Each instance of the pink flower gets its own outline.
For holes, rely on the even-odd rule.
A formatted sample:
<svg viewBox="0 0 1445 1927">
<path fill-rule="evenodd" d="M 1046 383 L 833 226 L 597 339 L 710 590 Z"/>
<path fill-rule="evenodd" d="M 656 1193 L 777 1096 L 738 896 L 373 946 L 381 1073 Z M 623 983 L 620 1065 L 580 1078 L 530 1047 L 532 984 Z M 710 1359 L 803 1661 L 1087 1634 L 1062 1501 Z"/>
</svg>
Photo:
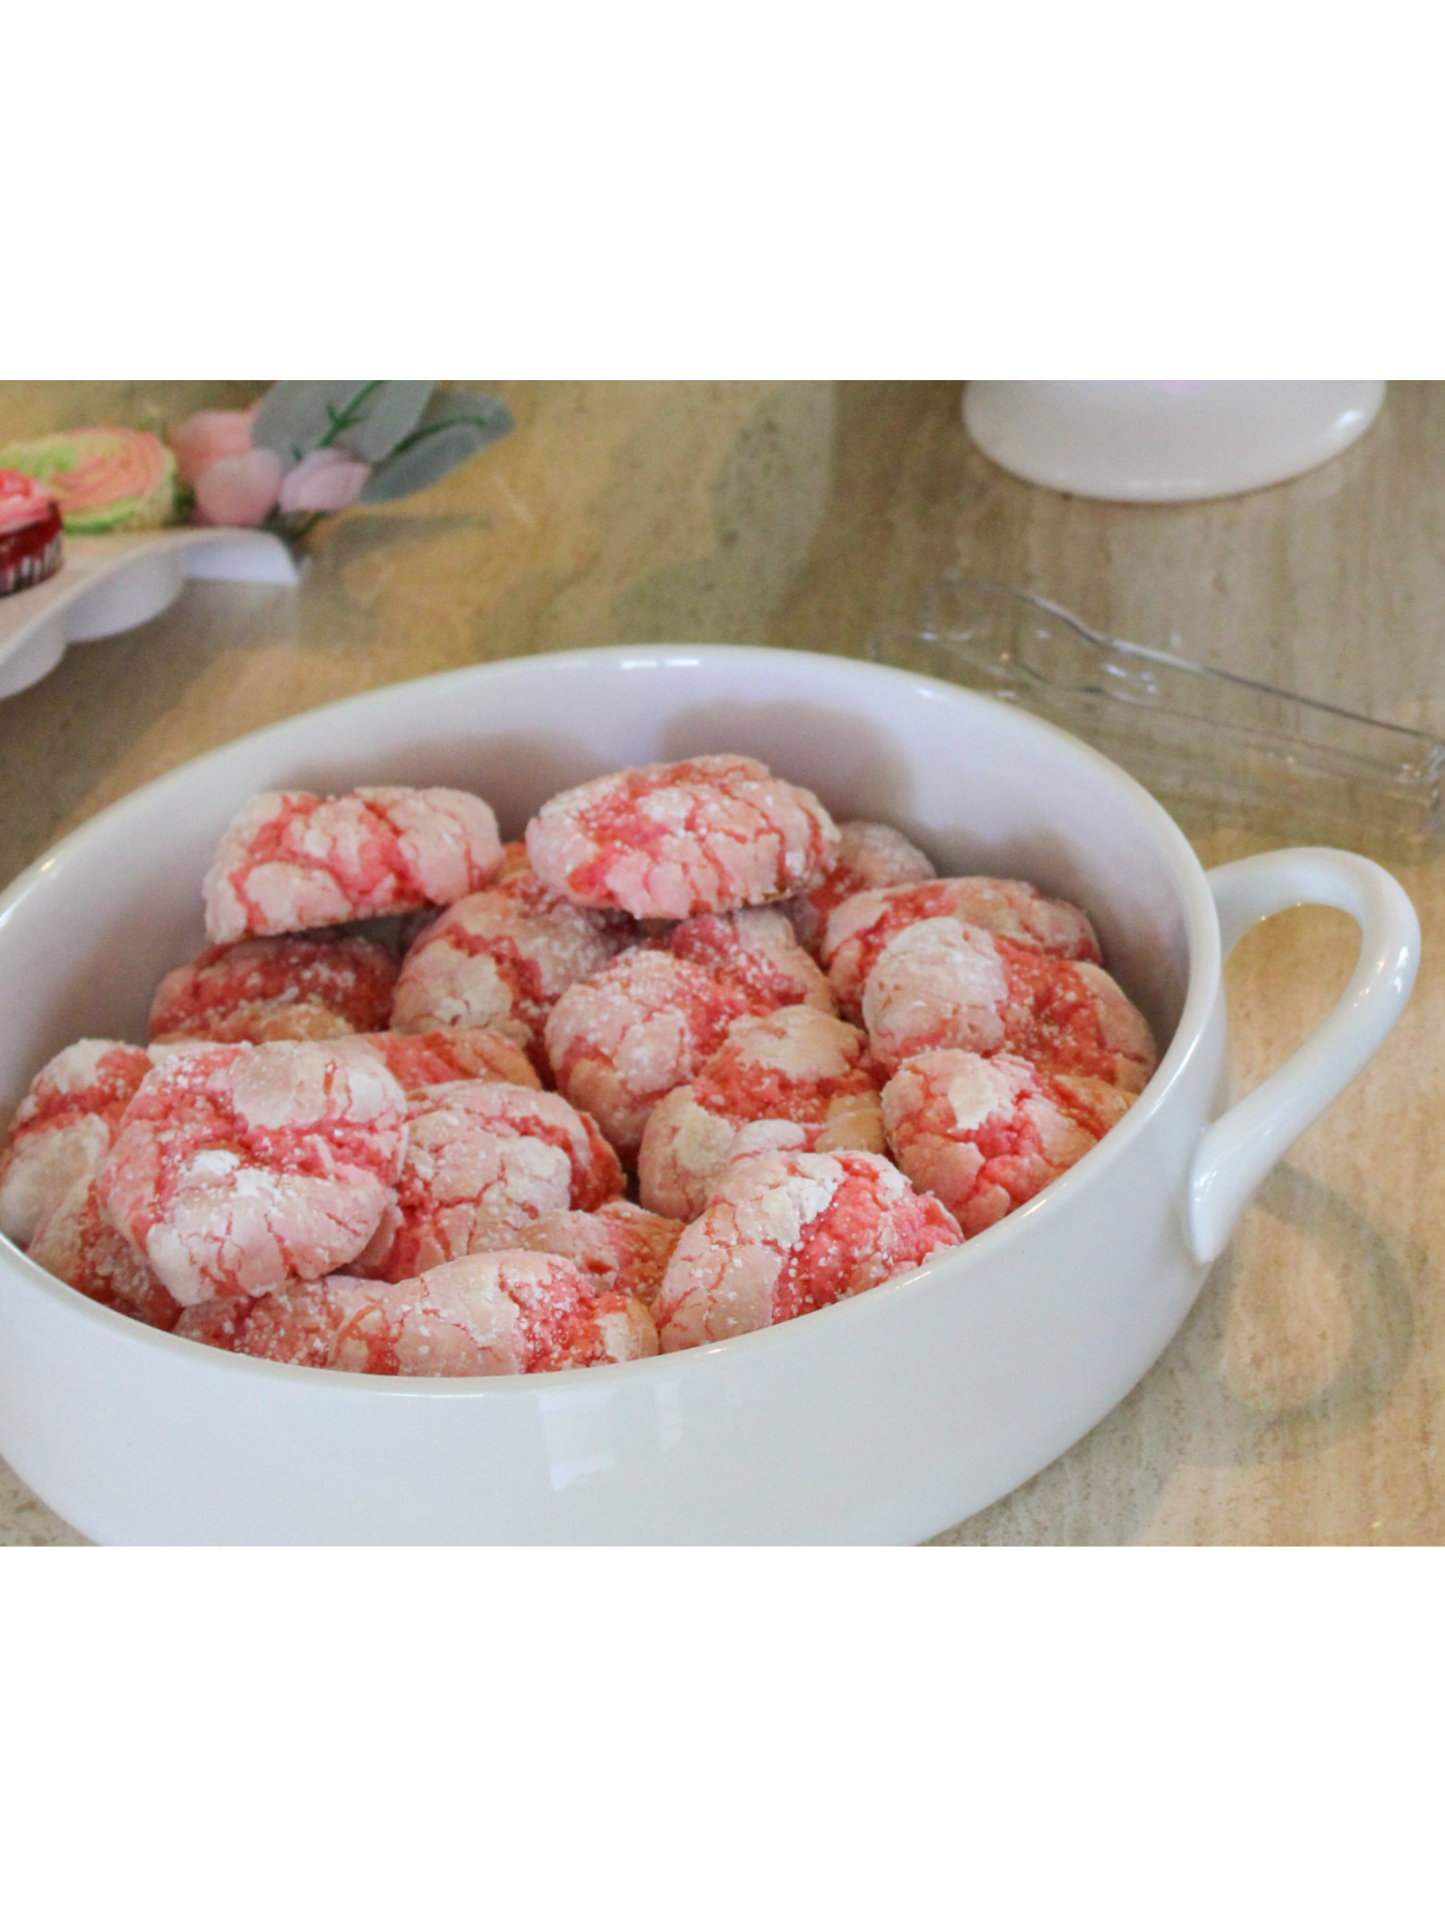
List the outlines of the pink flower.
<svg viewBox="0 0 1445 1927">
<path fill-rule="evenodd" d="M 192 485 L 211 464 L 220 459 L 243 455 L 250 451 L 250 425 L 256 409 L 244 411 L 203 411 L 193 415 L 180 425 L 170 439 L 180 477 Z"/>
<path fill-rule="evenodd" d="M 371 473 L 371 466 L 341 448 L 326 447 L 310 451 L 286 476 L 280 487 L 279 506 L 283 513 L 331 513 L 352 505 L 359 497 Z"/>
<path fill-rule="evenodd" d="M 194 481 L 198 521 L 217 525 L 246 527 L 258 525 L 276 504 L 282 487 L 283 465 L 279 456 L 266 449 L 248 449 L 243 453 L 222 456 L 210 462 Z"/>
</svg>

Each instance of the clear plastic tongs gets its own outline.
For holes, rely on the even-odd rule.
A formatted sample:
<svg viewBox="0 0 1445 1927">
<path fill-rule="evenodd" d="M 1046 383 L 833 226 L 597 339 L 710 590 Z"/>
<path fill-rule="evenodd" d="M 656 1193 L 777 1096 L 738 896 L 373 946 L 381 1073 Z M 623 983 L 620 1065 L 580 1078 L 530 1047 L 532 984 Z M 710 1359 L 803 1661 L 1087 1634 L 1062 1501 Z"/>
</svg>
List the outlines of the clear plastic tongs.
<svg viewBox="0 0 1445 1927">
<path fill-rule="evenodd" d="M 1445 743 L 1419 731 L 1378 721 L 1168 652 L 1103 635 L 1043 596 L 961 576 L 934 583 L 918 626 L 900 626 L 872 639 L 868 653 L 874 660 L 968 685 L 1017 703 L 1084 738 L 1124 766 L 1194 830 L 1215 819 L 1269 819 L 1295 837 L 1308 823 L 1350 828 L 1357 844 L 1365 834 L 1416 845 L 1441 831 Z"/>
</svg>

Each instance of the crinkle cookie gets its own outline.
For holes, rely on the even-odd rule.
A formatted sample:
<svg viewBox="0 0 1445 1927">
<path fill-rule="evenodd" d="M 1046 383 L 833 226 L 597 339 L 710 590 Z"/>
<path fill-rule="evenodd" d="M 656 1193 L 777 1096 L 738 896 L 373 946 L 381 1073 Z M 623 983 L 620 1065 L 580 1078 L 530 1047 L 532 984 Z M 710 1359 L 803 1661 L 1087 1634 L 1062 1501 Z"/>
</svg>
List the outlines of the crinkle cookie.
<svg viewBox="0 0 1445 1927">
<path fill-rule="evenodd" d="M 1095 1077 L 1046 1076 L 1025 1060 L 1003 1051 L 989 1060 L 963 1050 L 940 1050 L 912 1057 L 885 1087 L 882 1098 L 888 1141 L 900 1166 L 916 1188 L 938 1197 L 957 1219 L 966 1237 L 975 1236 L 1027 1201 L 1089 1151 L 1135 1102 L 1133 1095 Z"/>
<path fill-rule="evenodd" d="M 786 1134 L 786 1148 L 828 1151 L 845 1149 L 882 1153 L 884 1144 L 879 1095 L 881 1079 L 862 1031 L 808 1006 L 796 1005 L 764 1016 L 739 1019 L 695 1079 L 664 1096 L 648 1119 L 638 1159 L 641 1201 L 649 1210 L 686 1221 L 699 1215 L 715 1182 L 734 1153 L 740 1132 L 764 1120 L 788 1121 L 802 1128 Z M 749 1144 L 761 1142 L 758 1131 L 751 1130 Z"/>
<path fill-rule="evenodd" d="M 37 1265 L 98 1303 L 162 1330 L 172 1330 L 182 1309 L 141 1254 L 115 1228 L 101 1207 L 94 1176 L 79 1179 L 40 1223 L 28 1253 Z"/>
<path fill-rule="evenodd" d="M 702 914 L 678 924 L 660 941 L 670 953 L 696 965 L 743 992 L 750 1011 L 759 1014 L 801 1002 L 831 1015 L 837 1007 L 826 976 L 799 943 L 789 918 L 779 909 L 760 907 L 723 914 Z"/>
<path fill-rule="evenodd" d="M 347 1048 L 366 1048 L 378 1056 L 408 1093 L 433 1085 L 473 1079 L 540 1089 L 540 1081 L 524 1051 L 508 1039 L 485 1027 L 458 1026 L 417 1033 L 390 1031 L 375 1032 L 348 1040 Z"/>
<path fill-rule="evenodd" d="M 621 909 L 638 918 L 682 918 L 765 903 L 817 886 L 835 862 L 839 831 L 814 794 L 772 775 L 764 764 L 750 757 L 724 754 L 622 770 L 552 797 L 527 827 L 526 845 L 534 870 L 551 885 L 580 904 Z"/>
<path fill-rule="evenodd" d="M 32 1239 L 40 1222 L 80 1179 L 94 1175 L 113 1144 L 121 1117 L 154 1064 L 146 1050 L 111 1040 L 83 1039 L 65 1048 L 41 1068 L 14 1114 L 8 1145 L 0 1158 L 0 1231 L 23 1246 Z"/>
<path fill-rule="evenodd" d="M 1074 905 L 1045 897 L 1030 885 L 1016 880 L 974 877 L 939 879 L 927 883 L 866 890 L 847 898 L 830 913 L 820 951 L 842 1015 L 857 1021 L 868 974 L 887 943 L 902 929 L 924 920 L 950 916 L 1051 955 L 1098 964 L 1101 959 L 1097 938 L 1086 915 Z"/>
<path fill-rule="evenodd" d="M 214 1303 L 184 1313 L 177 1333 L 223 1349 L 279 1362 L 358 1373 L 438 1377 L 465 1377 L 568 1370 L 653 1355 L 657 1350 L 656 1330 L 644 1305 L 622 1293 L 598 1294 L 579 1268 L 560 1256 L 520 1250 L 474 1254 L 393 1284 L 338 1275 L 249 1302 Z"/>
<path fill-rule="evenodd" d="M 653 1307 L 662 1352 L 677 1351 L 781 1322 L 866 1290 L 918 1265 L 933 1252 L 962 1242 L 958 1225 L 936 1198 L 921 1196 L 895 1166 L 880 1156 L 849 1152 L 764 1154 L 738 1162 L 715 1188 L 705 1213 L 684 1230 Z"/>
<path fill-rule="evenodd" d="M 587 981 L 573 986 L 557 1001 L 544 1031 L 547 1056 L 559 1090 L 577 1107 L 590 1113 L 621 1158 L 634 1159 L 651 1109 L 667 1092 L 690 1080 L 723 1041 L 732 1022 L 750 1011 L 744 991 L 668 951 L 638 948 L 624 954 Z"/>
<path fill-rule="evenodd" d="M 1157 1065 L 1157 1054 L 1148 1024 L 1115 982 L 1098 966 L 1051 956 L 951 918 L 934 918 L 907 926 L 888 942 L 869 974 L 862 1007 L 874 1055 L 890 1074 L 915 1054 L 938 1049 L 964 1049 L 988 1056 L 1005 1049 L 1034 1063 L 1041 1071 L 1096 1077 L 1137 1094 Z"/>
<path fill-rule="evenodd" d="M 407 1148 L 393 1199 L 386 1204 L 374 1237 L 353 1264 L 356 1273 L 397 1281 L 474 1252 L 514 1247 L 520 1233 L 545 1214 L 564 1209 L 593 1210 L 623 1191 L 623 1176 L 617 1158 L 592 1121 L 559 1096 L 503 1083 L 455 1082 L 413 1092 L 407 1106 Z"/>
<path fill-rule="evenodd" d="M 371 1057 L 306 1041 L 180 1049 L 150 1073 L 135 1095 L 99 1176 L 99 1199 L 114 1223 L 146 1258 L 171 1294 L 186 1307 L 219 1295 L 255 1296 L 294 1282 L 316 1279 L 356 1258 L 376 1231 L 401 1166 L 406 1136 L 406 1094 L 384 1065 Z"/>
<path fill-rule="evenodd" d="M 324 1040 L 359 1032 L 384 1030 L 389 1021 L 397 967 L 387 948 L 370 938 L 329 932 L 307 936 L 261 937 L 210 946 L 190 962 L 168 973 L 157 988 L 150 1011 L 148 1034 L 153 1043 L 192 1038 L 221 1042 Z"/>
<path fill-rule="evenodd" d="M 936 870 L 929 858 L 893 826 L 865 820 L 842 822 L 837 861 L 818 886 L 788 902 L 786 908 L 801 943 L 813 956 L 818 954 L 830 914 L 841 902 L 860 892 L 917 884 L 935 878 Z"/>
<path fill-rule="evenodd" d="M 453 902 L 484 887 L 497 868 L 502 853 L 492 810 L 480 797 L 452 789 L 382 786 L 326 798 L 303 791 L 265 792 L 247 802 L 228 827 L 203 885 L 207 932 L 213 943 L 230 942 L 246 935 L 276 935 Z"/>
<path fill-rule="evenodd" d="M 542 1061 L 541 1040 L 551 1008 L 570 986 L 594 975 L 638 936 L 629 919 L 581 908 L 548 888 L 528 870 L 513 868 L 501 883 L 455 903 L 415 942 L 403 961 L 393 1006 L 392 1027 L 404 1031 L 429 1030 L 452 1025 L 483 1025 L 505 1035 Z"/>
<path fill-rule="evenodd" d="M 548 1214 L 522 1233 L 518 1241 L 521 1248 L 550 1252 L 569 1259 L 585 1272 L 597 1293 L 616 1292 L 633 1295 L 650 1307 L 682 1230 L 680 1223 L 618 1198 L 592 1212 L 562 1211 Z"/>
</svg>

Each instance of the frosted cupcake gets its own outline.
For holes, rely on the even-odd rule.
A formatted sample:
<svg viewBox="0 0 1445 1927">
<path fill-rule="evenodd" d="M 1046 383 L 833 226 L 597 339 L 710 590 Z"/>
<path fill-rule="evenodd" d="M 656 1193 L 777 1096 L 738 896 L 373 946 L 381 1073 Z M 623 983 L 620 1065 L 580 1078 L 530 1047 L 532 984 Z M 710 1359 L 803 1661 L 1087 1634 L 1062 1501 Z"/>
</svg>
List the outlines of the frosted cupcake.
<svg viewBox="0 0 1445 1927">
<path fill-rule="evenodd" d="M 40 483 L 57 505 L 67 533 L 92 534 L 162 527 L 177 517 L 176 468 L 174 454 L 153 434 L 118 426 L 103 426 L 12 443 L 0 450 L 0 469 L 14 469 Z"/>
<path fill-rule="evenodd" d="M 31 477 L 12 469 L 0 468 L 0 595 L 8 595 L 44 580 L 59 570 L 62 560 L 62 518 L 53 498 Z"/>
</svg>

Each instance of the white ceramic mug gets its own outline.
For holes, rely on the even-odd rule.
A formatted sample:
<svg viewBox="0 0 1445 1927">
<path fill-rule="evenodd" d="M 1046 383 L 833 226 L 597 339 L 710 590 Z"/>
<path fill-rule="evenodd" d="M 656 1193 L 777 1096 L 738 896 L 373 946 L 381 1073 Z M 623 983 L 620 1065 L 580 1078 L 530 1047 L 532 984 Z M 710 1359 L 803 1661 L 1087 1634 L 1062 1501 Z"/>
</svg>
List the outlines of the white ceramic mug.
<svg viewBox="0 0 1445 1927">
<path fill-rule="evenodd" d="M 44 1059 L 82 1034 L 142 1037 L 150 993 L 163 971 L 201 946 L 200 879 L 228 817 L 255 789 L 402 782 L 459 784 L 488 796 L 510 835 L 558 787 L 625 764 L 721 749 L 750 752 L 820 793 L 836 815 L 892 821 L 928 849 L 942 872 L 1019 875 L 1090 910 L 1111 968 L 1149 1016 L 1164 1049 L 1159 1071 L 1124 1121 L 1076 1167 L 1001 1224 L 906 1277 L 793 1322 L 694 1351 L 591 1371 L 500 1380 L 395 1380 L 305 1370 L 212 1351 L 124 1319 L 70 1291 L 0 1239 L 0 1451 L 42 1498 L 92 1538 L 132 1542 L 909 1541 L 928 1536 L 998 1498 L 1079 1439 L 1139 1380 L 1176 1332 L 1245 1201 L 1273 1163 L 1376 1049 L 1410 994 L 1419 930 L 1408 900 L 1386 872 L 1335 851 L 1283 851 L 1205 874 L 1176 825 L 1132 780 L 1084 745 L 1017 710 L 950 685 L 845 659 L 766 649 L 682 646 L 608 649 L 506 662 L 379 690 L 291 720 L 210 755 L 125 799 L 55 849 L 0 900 L 0 1097 L 13 1106 Z M 1256 919 L 1301 902 L 1337 903 L 1360 921 L 1363 949 L 1350 985 L 1319 1032 L 1256 1092 L 1229 1108 L 1221 956 Z"/>
</svg>

